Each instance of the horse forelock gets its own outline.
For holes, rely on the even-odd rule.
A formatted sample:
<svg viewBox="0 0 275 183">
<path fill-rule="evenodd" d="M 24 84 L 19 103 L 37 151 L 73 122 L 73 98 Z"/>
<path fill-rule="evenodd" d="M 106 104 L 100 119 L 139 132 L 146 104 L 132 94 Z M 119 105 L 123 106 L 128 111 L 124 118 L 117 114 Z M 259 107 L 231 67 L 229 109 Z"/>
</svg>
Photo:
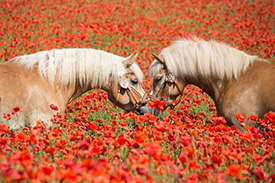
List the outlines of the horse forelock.
<svg viewBox="0 0 275 183">
<path fill-rule="evenodd" d="M 53 86 L 57 75 L 61 86 L 73 84 L 75 82 L 79 82 L 81 86 L 88 82 L 91 84 L 91 87 L 100 87 L 108 84 L 109 80 L 109 77 L 112 77 L 115 82 L 126 70 L 122 62 L 126 58 L 115 55 L 104 51 L 92 49 L 78 48 L 71 49 L 55 49 L 47 51 L 43 51 L 28 55 L 20 56 L 11 60 L 17 61 L 19 64 L 24 66 L 28 69 L 37 69 L 41 77 L 48 79 L 49 83 Z M 144 79 L 143 78 L 143 74 L 141 70 L 135 63 L 130 67 L 140 80 Z"/>
<path fill-rule="evenodd" d="M 225 78 L 230 79 L 236 79 L 240 73 L 245 71 L 250 64 L 256 61 L 265 61 L 256 56 L 249 55 L 244 52 L 237 49 L 228 45 L 211 40 L 212 41 L 208 41 L 202 40 L 194 37 L 191 39 L 186 38 L 176 41 L 172 44 L 161 51 L 159 55 L 164 57 L 166 64 L 168 69 L 178 77 L 184 77 L 186 76 L 195 78 L 199 76 L 204 77 L 217 77 L 222 80 Z M 154 75 L 158 73 L 161 68 L 161 64 L 156 60 L 150 65 L 149 72 L 150 75 Z"/>
<path fill-rule="evenodd" d="M 141 83 L 144 78 L 144 75 L 142 71 L 139 66 L 135 63 L 133 63 L 130 67 L 130 68 L 138 78 L 138 79 Z"/>
<path fill-rule="evenodd" d="M 155 60 L 151 63 L 151 64 L 149 68 L 148 74 L 151 76 L 153 76 L 160 72 L 160 71 L 162 67 L 162 65 L 159 61 Z"/>
</svg>

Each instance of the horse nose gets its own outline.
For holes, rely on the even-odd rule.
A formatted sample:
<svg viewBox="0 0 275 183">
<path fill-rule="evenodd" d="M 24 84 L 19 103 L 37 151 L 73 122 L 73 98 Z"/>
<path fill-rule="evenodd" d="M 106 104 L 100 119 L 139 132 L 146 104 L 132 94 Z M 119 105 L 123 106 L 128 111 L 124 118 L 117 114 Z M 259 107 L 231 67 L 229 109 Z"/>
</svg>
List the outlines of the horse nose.
<svg viewBox="0 0 275 183">
<path fill-rule="evenodd" d="M 143 115 L 149 112 L 150 113 L 152 114 L 152 109 L 148 107 L 147 103 L 148 102 L 144 103 L 134 110 L 135 113 L 139 115 Z"/>
<path fill-rule="evenodd" d="M 162 111 L 160 111 L 155 108 L 153 108 L 151 114 L 152 114 L 157 117 L 161 117 L 162 115 Z"/>
<path fill-rule="evenodd" d="M 150 113 L 157 117 L 161 117 L 162 115 L 162 111 L 157 110 L 156 108 L 152 108 L 148 107 L 147 103 L 148 102 L 144 103 L 139 107 L 134 110 L 134 112 L 138 115 L 143 115 L 149 112 Z"/>
</svg>

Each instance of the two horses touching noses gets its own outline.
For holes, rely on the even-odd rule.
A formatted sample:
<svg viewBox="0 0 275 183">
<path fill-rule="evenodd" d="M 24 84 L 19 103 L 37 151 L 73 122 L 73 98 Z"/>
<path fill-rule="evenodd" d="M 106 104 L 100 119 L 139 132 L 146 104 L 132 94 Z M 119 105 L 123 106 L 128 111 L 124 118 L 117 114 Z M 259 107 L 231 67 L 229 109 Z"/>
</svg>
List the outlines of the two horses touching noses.
<svg viewBox="0 0 275 183">
<path fill-rule="evenodd" d="M 44 51 L 29 55 L 17 57 L 7 62 L 0 64 L 0 93 L 1 100 L 0 113 L 10 113 L 13 106 L 19 106 L 23 112 L 11 117 L 13 118 L 5 123 L 12 129 L 28 126 L 34 126 L 37 120 L 42 120 L 49 126 L 53 111 L 48 107 L 52 104 L 57 105 L 60 113 L 64 115 L 67 104 L 82 94 L 94 88 L 104 89 L 108 94 L 110 101 L 126 111 L 133 111 L 139 115 L 149 112 L 159 116 L 159 112 L 148 107 L 146 102 L 150 99 L 139 83 L 143 80 L 143 73 L 134 61 L 137 56 L 130 56 L 125 58 L 99 50 L 89 49 L 62 49 L 56 50 Z M 154 55 L 155 59 L 150 66 L 149 73 L 153 78 L 151 97 L 166 101 L 165 108 L 174 106 L 173 102 L 182 94 L 186 84 L 192 84 L 198 86 L 214 100 L 218 115 L 225 117 L 228 126 L 235 126 L 240 130 L 245 130 L 236 118 L 236 113 L 242 113 L 246 116 L 255 115 L 262 118 L 266 112 L 275 111 L 275 66 L 267 61 L 256 56 L 252 56 L 227 45 L 213 41 L 206 41 L 196 38 L 179 40 L 162 50 L 159 55 Z M 252 121 L 246 121 L 244 126 L 256 126 Z"/>
</svg>

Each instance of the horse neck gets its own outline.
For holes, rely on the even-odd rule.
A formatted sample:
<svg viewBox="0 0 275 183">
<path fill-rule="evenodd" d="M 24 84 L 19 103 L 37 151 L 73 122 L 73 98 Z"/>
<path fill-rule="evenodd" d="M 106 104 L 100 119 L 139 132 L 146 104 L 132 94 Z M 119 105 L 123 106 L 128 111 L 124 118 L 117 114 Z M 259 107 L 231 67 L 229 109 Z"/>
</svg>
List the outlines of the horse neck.
<svg viewBox="0 0 275 183">
<path fill-rule="evenodd" d="M 90 82 L 86 83 L 79 84 L 81 83 L 79 81 L 75 81 L 67 85 L 63 86 L 59 85 L 61 84 L 57 82 L 56 81 L 53 87 L 57 92 L 61 93 L 62 97 L 66 104 L 67 104 L 78 97 L 87 92 L 90 90 L 95 89 L 101 89 L 108 92 L 109 88 L 109 83 L 107 86 L 101 85 L 103 86 L 93 86 Z"/>
<path fill-rule="evenodd" d="M 214 101 L 216 103 L 219 99 L 228 86 L 232 83 L 232 81 L 227 79 L 221 80 L 217 78 L 209 78 L 201 77 L 195 78 L 189 77 L 185 77 L 184 81 L 185 79 L 186 84 L 191 84 L 196 86 L 200 88 L 211 97 Z"/>
</svg>

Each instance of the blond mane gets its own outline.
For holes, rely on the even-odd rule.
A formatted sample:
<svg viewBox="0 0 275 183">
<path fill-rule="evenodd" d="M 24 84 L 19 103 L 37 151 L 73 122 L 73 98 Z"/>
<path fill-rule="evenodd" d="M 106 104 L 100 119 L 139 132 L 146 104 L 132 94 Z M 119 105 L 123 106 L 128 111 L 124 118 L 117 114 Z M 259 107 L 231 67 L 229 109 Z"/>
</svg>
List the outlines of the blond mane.
<svg viewBox="0 0 275 183">
<path fill-rule="evenodd" d="M 92 49 L 78 48 L 71 49 L 55 49 L 47 51 L 43 51 L 28 55 L 16 57 L 11 60 L 19 63 L 19 64 L 24 66 L 28 69 L 37 69 L 41 77 L 49 79 L 48 80 L 52 87 L 55 80 L 57 74 L 61 86 L 71 85 L 74 82 L 78 82 L 81 84 L 87 83 L 87 82 L 91 83 L 91 87 L 99 87 L 103 86 L 107 84 L 110 76 L 117 80 L 119 76 L 123 75 L 125 71 L 125 68 L 122 62 L 126 58 L 115 55 L 104 51 Z M 143 73 L 136 63 L 135 63 L 130 67 L 137 76 L 141 82 L 143 78 Z"/>
<path fill-rule="evenodd" d="M 215 41 L 207 41 L 196 38 L 190 39 L 183 39 L 176 41 L 171 45 L 163 49 L 159 55 L 165 59 L 168 69 L 178 77 L 183 77 L 188 76 L 197 78 L 198 76 L 205 77 L 216 77 L 222 80 L 225 78 L 230 79 L 236 79 L 240 73 L 245 71 L 250 64 L 256 61 L 266 61 L 256 56 L 249 55 L 244 52 L 223 43 L 219 43 Z M 153 75 L 157 74 L 160 70 L 162 66 L 158 61 L 154 60 L 149 69 L 149 74 Z"/>
</svg>

